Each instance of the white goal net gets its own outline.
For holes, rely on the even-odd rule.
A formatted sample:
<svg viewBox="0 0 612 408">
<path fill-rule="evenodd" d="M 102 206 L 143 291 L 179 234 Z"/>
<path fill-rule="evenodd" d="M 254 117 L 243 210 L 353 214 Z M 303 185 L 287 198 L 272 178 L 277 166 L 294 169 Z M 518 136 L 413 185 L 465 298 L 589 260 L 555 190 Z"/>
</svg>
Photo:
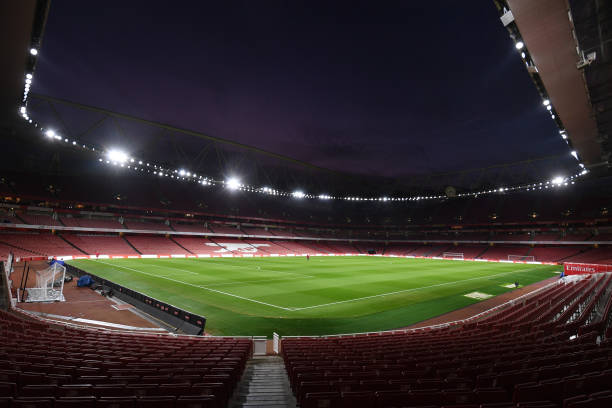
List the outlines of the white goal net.
<svg viewBox="0 0 612 408">
<path fill-rule="evenodd" d="M 452 252 L 444 252 L 443 254 L 443 258 L 450 259 L 459 259 L 463 260 L 464 258 L 464 253 Z"/>
<path fill-rule="evenodd" d="M 26 302 L 39 302 L 60 301 L 64 301 L 63 290 L 66 267 L 54 262 L 52 265 L 45 269 L 36 272 L 36 286 L 31 288 L 26 289 L 27 293 Z"/>
<path fill-rule="evenodd" d="M 508 261 L 516 261 L 529 262 L 533 262 L 535 261 L 535 257 L 533 256 L 513 255 L 508 255 Z"/>
</svg>

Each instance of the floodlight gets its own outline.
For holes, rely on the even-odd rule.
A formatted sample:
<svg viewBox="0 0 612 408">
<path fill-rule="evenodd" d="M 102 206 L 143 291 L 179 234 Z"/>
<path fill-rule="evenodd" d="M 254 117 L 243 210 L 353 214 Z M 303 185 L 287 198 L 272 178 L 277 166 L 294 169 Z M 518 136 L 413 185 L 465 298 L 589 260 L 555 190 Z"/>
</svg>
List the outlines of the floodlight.
<svg viewBox="0 0 612 408">
<path fill-rule="evenodd" d="M 180 172 L 178 172 L 180 176 L 184 176 L 186 173 L 186 171 L 182 169 L 180 170 L 178 171 Z"/>
<path fill-rule="evenodd" d="M 305 193 L 302 193 L 304 192 L 297 190 L 299 191 L 295 191 L 292 193 L 293 197 L 298 198 L 300 199 L 305 197 Z"/>
<path fill-rule="evenodd" d="M 32 79 L 32 75 L 33 74 L 30 73 L 26 74 L 26 79 Z"/>
<path fill-rule="evenodd" d="M 114 162 L 123 163 L 127 161 L 128 159 L 128 155 L 124 152 L 120 150 L 116 149 L 112 149 L 107 152 L 107 156 L 110 161 Z"/>
<path fill-rule="evenodd" d="M 20 109 L 20 111 L 22 114 L 26 114 L 26 107 L 24 106 L 23 105 Z"/>
<path fill-rule="evenodd" d="M 545 99 L 543 102 L 544 107 L 545 106 L 549 106 L 550 104 L 550 103 L 549 99 Z"/>
<path fill-rule="evenodd" d="M 549 105 L 545 108 L 550 111 L 552 108 L 552 107 L 553 106 Z"/>
<path fill-rule="evenodd" d="M 524 43 L 522 41 L 518 41 L 515 45 L 516 49 L 520 50 L 524 48 Z"/>
<path fill-rule="evenodd" d="M 232 178 L 227 179 L 225 183 L 227 188 L 231 190 L 235 190 L 241 187 L 241 184 L 239 179 L 234 177 L 230 177 Z"/>
<path fill-rule="evenodd" d="M 30 50 L 30 54 L 34 56 L 36 56 L 38 54 L 38 50 L 35 48 L 31 48 Z"/>
<path fill-rule="evenodd" d="M 558 176 L 554 178 L 553 177 L 552 182 L 554 184 L 559 185 L 563 183 L 564 179 L 562 176 Z"/>
<path fill-rule="evenodd" d="M 52 130 L 50 129 L 46 131 L 45 134 L 47 137 L 52 138 L 55 136 L 55 132 Z"/>
<path fill-rule="evenodd" d="M 521 56 L 523 59 L 526 58 L 526 54 L 523 52 L 522 51 Z"/>
<path fill-rule="evenodd" d="M 574 149 L 572 152 L 571 150 L 571 154 L 577 161 L 578 159 L 578 155 L 576 151 Z"/>
</svg>

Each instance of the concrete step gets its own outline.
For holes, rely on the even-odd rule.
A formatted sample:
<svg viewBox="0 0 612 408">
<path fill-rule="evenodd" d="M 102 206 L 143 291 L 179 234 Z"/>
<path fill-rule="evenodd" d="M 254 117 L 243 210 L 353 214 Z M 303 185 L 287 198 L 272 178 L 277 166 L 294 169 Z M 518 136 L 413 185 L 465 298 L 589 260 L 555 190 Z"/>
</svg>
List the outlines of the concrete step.
<svg viewBox="0 0 612 408">
<path fill-rule="evenodd" d="M 277 356 L 257 356 L 248 361 L 245 370 L 245 371 L 229 403 L 230 408 L 252 407 L 289 408 L 296 408 L 296 402 L 290 387 L 283 360 Z"/>
</svg>

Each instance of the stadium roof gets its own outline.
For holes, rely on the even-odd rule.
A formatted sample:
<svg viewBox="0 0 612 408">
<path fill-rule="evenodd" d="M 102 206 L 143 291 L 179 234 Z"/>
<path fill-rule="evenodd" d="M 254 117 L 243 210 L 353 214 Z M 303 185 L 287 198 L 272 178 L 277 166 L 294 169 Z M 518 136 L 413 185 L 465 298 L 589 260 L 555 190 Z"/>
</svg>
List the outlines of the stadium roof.
<svg viewBox="0 0 612 408">
<path fill-rule="evenodd" d="M 533 65 L 527 67 L 544 98 L 548 98 L 559 118 L 561 128 L 567 131 L 568 139 L 588 167 L 595 169 L 602 165 L 607 167 L 610 151 L 607 141 L 611 128 L 611 102 L 610 81 L 612 77 L 612 8 L 608 2 L 594 0 L 576 1 L 567 2 L 563 0 L 543 0 L 539 1 L 521 0 L 496 1 L 502 10 L 502 22 L 508 27 L 515 41 L 523 41 Z M 513 27 L 514 21 L 518 29 L 515 33 Z"/>
<path fill-rule="evenodd" d="M 341 144 L 349 146 L 355 139 L 355 145 L 348 150 L 358 149 L 353 158 L 349 151 L 341 151 L 332 146 L 340 139 L 329 133 L 329 129 L 320 128 L 311 143 L 316 139 L 321 151 L 328 152 L 306 162 L 301 158 L 312 159 L 312 156 L 300 156 L 304 149 L 289 155 L 303 160 L 296 160 L 283 154 L 274 154 L 282 150 L 282 145 L 267 148 L 275 141 L 260 135 L 270 129 L 260 122 L 250 122 L 246 119 L 245 124 L 252 127 L 253 138 L 242 139 L 246 135 L 229 132 L 236 138 L 218 137 L 225 135 L 222 130 L 214 138 L 203 132 L 187 130 L 189 123 L 173 126 L 164 124 L 164 114 L 170 111 L 170 116 L 183 117 L 171 112 L 172 106 L 168 104 L 166 99 L 151 98 L 141 94 L 139 98 L 128 100 L 128 106 L 134 107 L 134 103 L 145 104 L 135 117 L 104 108 L 97 107 L 92 103 L 84 103 L 66 101 L 60 96 L 67 95 L 87 96 L 95 101 L 110 101 L 109 96 L 115 95 L 115 101 L 120 108 L 123 99 L 129 99 L 130 95 L 125 98 L 117 98 L 117 94 L 100 88 L 112 78 L 117 80 L 115 87 L 125 82 L 126 78 L 117 77 L 125 74 L 130 79 L 129 83 L 142 91 L 142 86 L 150 86 L 156 71 L 134 74 L 133 69 L 141 66 L 137 64 L 133 66 L 124 65 L 120 62 L 125 60 L 122 54 L 127 52 L 120 41 L 113 41 L 114 32 L 96 32 L 104 22 L 104 16 L 99 17 L 82 8 L 84 3 L 78 2 L 73 4 L 53 5 L 59 9 L 54 16 L 51 8 L 51 35 L 52 40 L 46 50 L 50 56 L 40 60 L 42 69 L 35 82 L 35 89 L 44 91 L 55 90 L 50 96 L 34 95 L 35 99 L 30 98 L 28 112 L 35 111 L 38 119 L 60 130 L 66 135 L 91 138 L 83 141 L 101 144 L 107 147 L 118 141 L 131 145 L 132 151 L 153 159 L 171 163 L 175 166 L 186 164 L 199 172 L 210 172 L 216 170 L 218 175 L 231 169 L 241 171 L 257 183 L 276 182 L 282 183 L 282 187 L 289 188 L 300 184 L 306 188 L 316 186 L 319 191 L 329 191 L 340 186 L 346 190 L 362 190 L 366 188 L 373 191 L 379 190 L 389 193 L 417 188 L 424 192 L 428 190 L 440 192 L 449 184 L 463 189 L 476 189 L 485 186 L 493 187 L 545 179 L 554 176 L 560 169 L 571 174 L 576 163 L 567 153 L 567 149 L 559 138 L 555 123 L 546 115 L 546 111 L 530 83 L 525 85 L 524 78 L 528 78 L 512 43 L 493 29 L 498 27 L 503 35 L 503 29 L 497 20 L 490 24 L 482 17 L 488 13 L 482 13 L 480 8 L 468 8 L 463 16 L 462 27 L 469 37 L 483 29 L 489 30 L 494 40 L 488 42 L 479 37 L 473 46 L 459 53 L 453 51 L 455 39 L 446 37 L 443 42 L 433 41 L 439 45 L 444 44 L 444 52 L 450 53 L 439 55 L 432 60 L 423 59 L 423 67 L 413 58 L 397 60 L 401 67 L 409 70 L 401 74 L 406 77 L 409 84 L 427 83 L 426 88 L 415 88 L 412 94 L 421 95 L 426 105 L 431 105 L 431 96 L 441 92 L 448 92 L 448 97 L 438 101 L 442 109 L 431 116 L 429 122 L 430 129 L 416 128 L 414 135 L 401 135 L 395 138 L 383 135 L 388 129 L 378 129 L 369 127 L 373 132 L 367 135 L 370 145 L 365 147 L 366 139 L 361 140 L 359 135 L 344 135 Z M 539 90 L 550 93 L 552 101 L 570 135 L 570 140 L 580 152 L 581 157 L 590 165 L 596 165 L 606 158 L 600 144 L 594 143 L 602 138 L 602 134 L 593 135 L 592 121 L 586 119 L 584 105 L 580 111 L 570 104 L 563 105 L 563 91 L 567 92 L 565 81 L 560 81 L 562 90 L 558 91 L 553 80 L 546 75 Z M 467 74 L 462 76 L 450 75 L 447 80 L 442 80 L 435 61 L 441 64 L 469 64 L 459 68 L 468 72 L 474 68 L 469 65 L 476 59 L 476 64 L 488 63 L 481 48 L 487 47 L 496 51 L 493 57 L 500 68 L 486 73 L 486 94 L 491 96 L 491 100 L 468 109 L 481 109 L 476 114 L 465 119 L 466 123 L 457 123 L 458 117 L 452 112 L 465 102 L 473 101 L 473 93 L 478 94 L 481 83 L 469 83 L 476 77 L 482 77 L 480 69 L 474 77 Z M 359 11 L 350 13 L 350 20 L 344 21 L 348 30 L 352 30 L 351 23 L 358 23 L 358 27 L 371 29 L 377 27 L 393 26 L 394 34 L 399 34 L 397 22 L 389 21 L 389 9 L 385 9 L 374 15 L 375 27 L 364 22 Z M 34 18 L 32 41 L 40 43 L 47 7 L 46 1 L 23 3 L 30 4 Z M 75 39 L 74 29 L 78 31 L 86 30 L 97 38 L 82 40 L 90 44 L 93 40 L 95 47 L 74 48 L 79 42 L 71 44 L 65 42 L 67 38 Z M 91 69 L 98 69 L 103 60 L 95 60 L 96 54 L 100 54 L 108 60 L 109 51 L 113 57 L 118 57 L 118 62 L 106 65 L 108 79 L 99 76 L 100 71 L 92 70 L 94 77 L 88 78 L 87 73 Z M 536 40 L 532 40 L 527 31 L 525 40 L 534 60 L 541 61 L 545 65 L 545 58 L 555 58 L 547 54 L 541 56 Z M 397 120 L 397 112 L 404 110 L 404 114 L 424 113 L 421 108 L 413 104 L 414 112 L 406 111 L 407 106 L 402 102 L 389 115 L 385 112 L 383 116 L 391 118 L 388 125 L 393 126 L 393 120 Z M 411 18 L 420 13 L 424 14 L 449 11 L 435 7 L 431 9 L 416 7 L 401 11 Z M 151 124 L 155 127 L 164 129 L 165 134 L 155 130 L 146 132 L 137 129 L 131 124 L 119 122 L 124 119 L 130 121 Z M 337 165 L 342 170 L 351 169 L 360 175 L 345 175 L 337 172 L 333 175 L 320 168 Z M 191 140 L 180 137 L 186 134 L 206 137 L 211 143 L 198 145 Z M 143 44 L 143 52 L 155 51 L 164 44 L 153 41 L 149 44 Z M 129 57 L 127 61 L 147 62 L 146 58 L 139 50 L 135 50 L 134 55 Z M 20 76 L 13 72 L 6 77 L 18 78 L 11 88 L 18 89 L 23 83 L 23 71 Z M 155 120 L 142 121 L 142 117 L 147 117 L 147 111 L 153 108 L 163 116 L 155 116 Z M 79 75 L 81 80 L 90 79 L 92 86 L 83 86 L 83 82 L 76 81 L 74 75 L 70 75 L 67 83 L 64 72 Z M 369 110 L 364 113 L 373 115 L 375 121 L 380 119 L 381 110 L 371 105 Z M 427 49 L 428 38 L 419 37 L 422 44 L 415 44 L 418 53 Z M 101 116 L 87 116 L 78 110 L 83 109 L 103 114 Z M 298 20 L 295 24 L 302 25 L 316 20 L 315 16 L 310 16 L 305 20 Z M 274 150 L 266 156 L 281 160 L 273 163 L 261 158 L 266 155 L 265 150 Z M 367 92 L 379 92 L 370 88 L 373 84 L 367 81 L 362 84 Z M 392 69 L 388 73 L 393 77 L 396 73 L 392 67 L 384 68 L 385 63 L 381 63 L 377 69 Z M 427 28 L 416 19 L 412 20 L 417 29 Z M 104 38 L 110 35 L 110 48 L 104 48 Z M 71 66 L 62 66 L 62 61 L 72 61 L 80 62 Z M 354 164 L 344 169 L 340 163 L 345 163 L 347 159 Z M 207 103 L 205 94 L 200 101 L 196 99 L 194 104 Z M 249 154 L 241 156 L 236 150 L 247 149 Z M 389 40 L 388 36 L 377 37 L 377 32 L 370 33 L 375 38 Z M 130 9 L 118 18 L 130 18 Z M 382 46 L 382 52 L 398 53 L 397 49 L 387 50 Z M 329 9 L 332 14 L 341 11 L 342 7 Z M 253 100 L 249 106 L 255 106 L 263 100 Z M 400 126 L 399 130 L 392 130 L 390 134 L 406 131 Z M 308 168 L 306 172 L 296 169 L 296 165 Z M 364 95 L 354 94 L 350 91 L 348 96 L 357 98 Z M 17 60 L 28 56 L 11 54 Z M 243 102 L 238 100 L 233 108 L 243 106 Z M 28 49 L 22 41 L 20 53 Z M 195 54 L 192 63 L 202 62 Z M 372 11 L 370 7 L 360 7 L 361 11 Z M 476 22 L 482 23 L 487 22 L 477 27 L 469 27 Z M 422 77 L 432 70 L 434 77 Z M 84 60 L 91 59 L 88 64 L 80 61 L 81 53 Z M 432 29 L 444 30 L 452 28 L 444 26 Z M 149 27 L 145 23 L 143 27 L 136 26 L 135 30 Z M 193 97 L 193 93 L 185 93 L 184 97 Z M 79 22 L 73 26 L 65 26 L 74 21 Z M 26 63 L 26 72 L 33 66 L 29 60 L 30 68 Z M 76 113 L 66 107 L 77 107 Z M 300 145 L 300 141 L 295 141 L 293 148 Z M 128 45 L 133 43 L 133 39 L 126 39 Z M 472 20 L 466 20 L 470 13 L 476 16 L 471 16 Z M 347 53 L 353 48 L 349 42 Z M 100 94 L 86 94 L 91 90 Z M 80 13 L 84 18 L 73 18 Z M 289 34 L 295 35 L 290 28 L 287 28 Z M 162 47 L 161 54 L 169 50 Z M 380 174 L 393 177 L 380 178 Z M 381 164 L 385 170 L 376 169 Z M 237 122 L 232 115 L 230 122 Z M 574 92 L 578 89 L 574 80 Z M 442 88 L 435 88 L 441 86 L 435 82 L 442 82 Z M 125 137 L 126 126 L 129 138 Z M 195 87 L 203 84 L 194 82 Z M 448 72 L 448 68 L 444 66 L 443 71 Z M 162 39 L 155 33 L 154 38 Z M 339 34 L 332 30 L 329 34 Z M 335 75 L 333 68 L 329 74 Z M 403 86 L 400 81 L 395 85 Z M 411 34 L 411 30 L 402 34 Z M 279 121 L 284 121 L 281 114 Z M 68 10 L 75 13 L 64 13 Z M 553 67 L 553 71 L 558 68 L 566 67 Z M 429 92 L 433 95 L 425 97 Z M 225 46 L 228 42 L 221 41 Z M 270 61 L 264 61 L 264 66 Z M 465 79 L 466 84 L 460 84 Z M 547 83 L 551 84 L 549 91 Z M 111 123 L 111 128 L 105 126 Z M 256 92 L 251 95 L 259 96 Z M 530 25 L 526 24 L 526 31 Z M 453 89 L 457 85 L 460 89 Z M 430 120 L 435 116 L 436 120 Z M 291 87 L 292 83 L 286 85 Z"/>
</svg>

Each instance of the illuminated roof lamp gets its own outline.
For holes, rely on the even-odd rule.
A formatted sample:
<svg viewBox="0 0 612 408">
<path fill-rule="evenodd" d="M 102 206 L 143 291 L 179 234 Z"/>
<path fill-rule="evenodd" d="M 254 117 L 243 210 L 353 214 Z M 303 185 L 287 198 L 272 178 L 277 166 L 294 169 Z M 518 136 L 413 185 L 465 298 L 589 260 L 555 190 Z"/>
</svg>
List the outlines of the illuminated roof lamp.
<svg viewBox="0 0 612 408">
<path fill-rule="evenodd" d="M 515 46 L 517 50 L 522 50 L 524 47 L 524 43 L 521 41 L 517 41 L 519 42 L 516 42 Z"/>
<path fill-rule="evenodd" d="M 561 176 L 557 176 L 551 180 L 552 183 L 556 185 L 560 185 L 564 182 L 564 178 Z"/>
<path fill-rule="evenodd" d="M 124 152 L 120 150 L 116 149 L 112 149 L 107 152 L 107 158 L 112 162 L 123 163 L 127 161 L 129 159 L 127 154 Z"/>
<path fill-rule="evenodd" d="M 232 190 L 236 190 L 240 188 L 241 187 L 241 183 L 239 179 L 234 177 L 232 177 L 227 180 L 226 179 L 225 185 L 228 189 Z"/>
</svg>

